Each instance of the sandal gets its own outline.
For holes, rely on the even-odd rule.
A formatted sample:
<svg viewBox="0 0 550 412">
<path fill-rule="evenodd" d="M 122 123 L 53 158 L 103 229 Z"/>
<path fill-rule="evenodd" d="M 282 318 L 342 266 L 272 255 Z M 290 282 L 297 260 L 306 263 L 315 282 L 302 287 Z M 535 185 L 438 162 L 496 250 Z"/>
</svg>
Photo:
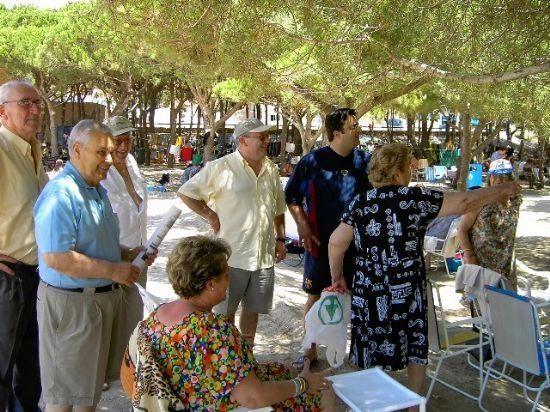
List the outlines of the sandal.
<svg viewBox="0 0 550 412">
<path fill-rule="evenodd" d="M 304 366 L 305 359 L 309 359 L 308 356 L 304 355 L 300 355 L 296 360 L 292 362 L 292 366 L 297 372 L 301 372 L 303 370 Z M 310 359 L 310 367 L 317 363 L 318 357 L 317 359 L 317 355 L 314 359 Z"/>
</svg>

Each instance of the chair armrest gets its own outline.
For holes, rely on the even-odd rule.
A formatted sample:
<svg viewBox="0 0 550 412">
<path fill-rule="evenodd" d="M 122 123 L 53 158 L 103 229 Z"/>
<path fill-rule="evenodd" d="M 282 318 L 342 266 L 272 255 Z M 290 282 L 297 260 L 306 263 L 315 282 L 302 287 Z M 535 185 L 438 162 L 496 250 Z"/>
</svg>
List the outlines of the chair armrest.
<svg viewBox="0 0 550 412">
<path fill-rule="evenodd" d="M 526 295 L 527 297 L 531 297 L 531 281 L 526 278 L 519 276 L 517 276 L 517 280 L 518 286 L 522 285 L 522 288 L 526 290 Z"/>
</svg>

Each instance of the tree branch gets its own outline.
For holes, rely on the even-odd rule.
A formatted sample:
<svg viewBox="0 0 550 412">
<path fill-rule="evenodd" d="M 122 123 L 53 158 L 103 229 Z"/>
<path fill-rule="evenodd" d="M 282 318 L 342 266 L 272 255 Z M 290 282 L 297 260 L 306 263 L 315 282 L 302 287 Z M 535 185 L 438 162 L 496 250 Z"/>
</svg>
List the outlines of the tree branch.
<svg viewBox="0 0 550 412">
<path fill-rule="evenodd" d="M 390 54 L 391 59 L 401 66 L 414 70 L 426 76 L 458 81 L 475 84 L 493 84 L 520 79 L 537 74 L 550 71 L 550 61 L 539 65 L 534 65 L 496 74 L 478 75 L 464 75 L 448 71 L 420 62 L 399 58 Z"/>
<path fill-rule="evenodd" d="M 494 141 L 499 134 L 501 130 L 504 123 L 504 121 L 502 120 L 498 120 L 495 125 L 495 127 L 493 130 L 481 144 L 473 150 L 472 151 L 472 157 L 477 156 L 478 156 Z"/>
<path fill-rule="evenodd" d="M 364 114 L 376 106 L 406 94 L 416 89 L 425 84 L 430 80 L 429 77 L 421 77 L 417 79 L 410 82 L 401 88 L 399 89 L 383 93 L 379 95 L 375 96 L 364 102 L 358 105 L 356 109 L 357 114 L 357 118 L 361 118 Z"/>
<path fill-rule="evenodd" d="M 232 107 L 223 114 L 219 120 L 215 122 L 214 128 L 216 131 L 219 127 L 221 125 L 234 114 L 234 113 L 242 108 L 243 104 L 244 103 L 240 102 L 239 103 L 235 103 Z"/>
</svg>

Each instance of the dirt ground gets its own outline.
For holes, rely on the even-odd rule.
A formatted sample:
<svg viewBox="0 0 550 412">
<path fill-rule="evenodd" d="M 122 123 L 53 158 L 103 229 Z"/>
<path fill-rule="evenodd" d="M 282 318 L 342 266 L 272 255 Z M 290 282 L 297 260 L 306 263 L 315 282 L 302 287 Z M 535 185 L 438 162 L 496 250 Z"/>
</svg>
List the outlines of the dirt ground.
<svg viewBox="0 0 550 412">
<path fill-rule="evenodd" d="M 307 296 L 301 289 L 301 266 L 297 257 L 291 254 L 285 261 L 276 265 L 276 284 L 272 314 L 260 316 L 255 354 L 259 362 L 278 361 L 289 365 L 301 351 L 302 327 L 302 309 Z M 550 260 L 548 253 L 550 242 L 550 193 L 546 191 L 533 191 L 525 190 L 517 236 L 516 256 L 534 270 L 547 270 Z M 161 246 L 158 259 L 149 271 L 147 289 L 156 295 L 169 297 L 174 295 L 164 273 L 167 256 L 176 242 L 183 237 L 195 234 L 206 234 L 209 230 L 208 224 L 186 209 Z M 492 380 L 484 399 L 484 405 L 489 411 L 514 412 L 530 410 L 530 405 L 524 399 L 520 388 L 510 383 Z M 478 410 L 477 403 L 437 383 L 428 404 L 428 411 L 463 411 Z M 456 357 L 445 362 L 442 377 L 472 393 L 479 389 L 479 379 L 475 370 L 467 365 L 464 357 Z M 150 192 L 148 233 L 151 234 L 175 198 L 175 192 L 179 185 L 180 169 L 171 169 L 172 181 L 166 193 Z M 454 280 L 447 276 L 441 266 L 431 271 L 427 275 L 441 284 L 444 303 L 451 316 L 466 315 L 465 309 L 459 303 L 460 296 L 454 292 Z M 130 405 L 119 384 L 114 384 L 110 390 L 104 393 L 98 409 L 102 411 L 131 411 Z M 152 182 L 160 177 L 161 169 L 157 167 L 143 168 L 144 175 Z M 522 274 L 530 279 L 536 288 L 543 290 L 549 286 L 545 278 Z M 542 399 L 542 404 L 550 408 L 550 393 L 544 393 Z M 334 373 L 355 370 L 347 362 Z M 404 373 L 394 373 L 394 377 L 402 383 L 406 382 Z M 329 366 L 322 359 L 314 369 L 322 369 Z M 337 410 L 347 410 L 344 404 L 340 402 Z M 428 369 L 433 369 L 435 364 L 432 358 Z M 428 387 L 426 383 L 424 395 Z"/>
</svg>

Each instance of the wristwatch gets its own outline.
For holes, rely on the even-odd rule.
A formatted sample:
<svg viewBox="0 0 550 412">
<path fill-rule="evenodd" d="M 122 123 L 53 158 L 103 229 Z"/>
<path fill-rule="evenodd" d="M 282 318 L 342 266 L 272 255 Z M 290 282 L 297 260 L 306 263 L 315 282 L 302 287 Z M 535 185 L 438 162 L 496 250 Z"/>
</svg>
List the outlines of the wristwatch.
<svg viewBox="0 0 550 412">
<path fill-rule="evenodd" d="M 281 237 L 277 237 L 276 240 L 277 242 L 281 242 L 286 243 L 286 239 Z"/>
</svg>

